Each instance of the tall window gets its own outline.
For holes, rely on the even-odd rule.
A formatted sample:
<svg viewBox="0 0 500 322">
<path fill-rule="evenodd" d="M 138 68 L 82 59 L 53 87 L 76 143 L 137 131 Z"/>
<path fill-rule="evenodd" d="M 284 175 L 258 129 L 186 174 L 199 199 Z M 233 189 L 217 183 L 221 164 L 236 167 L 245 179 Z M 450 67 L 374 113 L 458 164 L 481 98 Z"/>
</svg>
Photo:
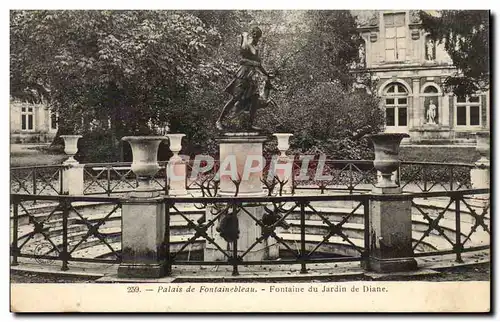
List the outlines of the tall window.
<svg viewBox="0 0 500 322">
<path fill-rule="evenodd" d="M 34 129 L 34 116 L 33 107 L 22 107 L 21 110 L 21 129 L 25 131 L 35 130 Z"/>
<path fill-rule="evenodd" d="M 401 61 L 405 60 L 406 52 L 406 38 L 405 17 L 405 13 L 397 13 L 395 14 L 384 14 L 385 36 L 385 57 L 386 61 Z"/>
<path fill-rule="evenodd" d="M 51 129 L 57 129 L 57 117 L 56 113 L 52 112 L 50 114 L 50 121 Z"/>
<path fill-rule="evenodd" d="M 456 126 L 480 126 L 481 120 L 480 109 L 481 111 L 480 102 L 480 96 L 472 96 L 470 97 L 457 97 L 455 106 L 456 122 Z"/>
<path fill-rule="evenodd" d="M 403 126 L 407 126 L 407 117 L 408 97 L 408 93 L 405 87 L 398 83 L 392 83 L 387 86 L 385 93 L 386 126 L 390 127 Z"/>
</svg>

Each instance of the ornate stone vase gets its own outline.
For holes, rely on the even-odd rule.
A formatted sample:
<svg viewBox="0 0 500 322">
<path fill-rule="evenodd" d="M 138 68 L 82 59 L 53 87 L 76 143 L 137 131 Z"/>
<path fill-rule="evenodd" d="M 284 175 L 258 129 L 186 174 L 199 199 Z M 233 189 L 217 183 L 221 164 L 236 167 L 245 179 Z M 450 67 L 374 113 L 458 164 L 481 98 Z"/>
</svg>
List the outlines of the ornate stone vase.
<svg viewBox="0 0 500 322">
<path fill-rule="evenodd" d="M 476 149 L 479 153 L 480 154 L 480 158 L 477 162 L 482 164 L 486 164 L 489 163 L 489 158 L 488 160 L 489 155 L 490 145 L 490 133 L 487 131 L 479 131 L 481 132 L 476 132 Z"/>
<path fill-rule="evenodd" d="M 181 145 L 182 139 L 185 135 L 186 134 L 166 134 L 166 135 L 169 139 L 169 147 L 170 149 L 173 153 L 174 154 L 173 158 L 178 158 L 178 154 L 182 148 L 182 143 Z"/>
<path fill-rule="evenodd" d="M 162 141 L 166 138 L 162 136 L 128 136 L 122 138 L 122 140 L 128 142 L 131 146 L 133 158 L 131 169 L 136 175 L 138 177 L 139 185 L 135 191 L 148 191 L 150 186 L 150 180 L 160 169 L 157 159 L 157 155 L 159 146 Z"/>
<path fill-rule="evenodd" d="M 74 155 L 78 152 L 78 146 L 77 146 L 79 139 L 83 136 L 79 135 L 61 135 L 61 138 L 63 138 L 65 147 L 64 152 L 70 157 L 64 162 L 67 163 L 79 163 L 74 159 Z"/>
<path fill-rule="evenodd" d="M 380 171 L 381 175 L 381 180 L 377 183 L 377 187 L 386 188 L 384 187 L 390 188 L 397 187 L 397 185 L 391 178 L 392 173 L 397 170 L 400 163 L 399 156 L 400 144 L 403 138 L 409 137 L 409 135 L 405 133 L 380 133 L 367 136 L 373 141 L 375 155 L 374 166 L 376 170 Z"/>
<path fill-rule="evenodd" d="M 289 148 L 289 140 L 292 135 L 293 137 L 293 134 L 287 133 L 275 133 L 274 136 L 276 136 L 278 143 L 278 149 L 280 152 L 282 157 L 286 156 L 286 153 Z"/>
<path fill-rule="evenodd" d="M 167 178 L 169 187 L 168 192 L 169 195 L 178 196 L 183 196 L 187 195 L 186 186 L 186 163 L 179 154 L 179 153 L 182 148 L 182 139 L 186 134 L 166 134 L 169 139 L 169 149 L 173 152 L 173 156 L 169 160 L 167 167 Z"/>
</svg>

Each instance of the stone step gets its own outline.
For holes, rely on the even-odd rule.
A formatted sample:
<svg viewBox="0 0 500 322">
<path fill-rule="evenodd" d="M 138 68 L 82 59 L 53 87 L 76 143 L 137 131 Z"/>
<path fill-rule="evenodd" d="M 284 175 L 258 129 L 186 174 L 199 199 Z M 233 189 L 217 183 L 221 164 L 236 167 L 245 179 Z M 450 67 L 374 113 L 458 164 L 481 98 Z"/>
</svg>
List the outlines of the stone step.
<svg viewBox="0 0 500 322">
<path fill-rule="evenodd" d="M 364 239 L 349 238 L 350 244 L 348 241 L 344 241 L 340 236 L 333 236 L 328 239 L 329 240 L 318 247 L 317 252 L 324 253 L 331 253 L 343 256 L 361 256 L 360 252 L 356 250 L 358 246 L 361 250 L 364 246 Z M 279 235 L 292 250 L 299 251 L 300 249 L 301 235 L 292 233 L 280 233 Z M 323 241 L 323 236 L 315 235 L 308 235 L 306 242 L 306 250 L 310 252 L 320 243 Z M 288 249 L 284 246 L 280 245 L 280 249 Z"/>
<path fill-rule="evenodd" d="M 121 227 L 110 227 L 112 228 L 101 229 L 99 230 L 102 235 L 103 233 L 105 240 L 109 243 L 117 241 L 115 240 L 121 241 Z M 34 253 L 36 247 L 42 243 L 51 243 L 40 235 L 31 239 L 23 246 L 22 251 L 24 253 Z M 86 235 L 86 231 L 81 231 L 73 233 L 68 234 L 68 250 L 71 251 L 82 239 Z M 98 244 L 102 243 L 102 241 L 96 237 L 91 236 L 77 247 L 80 249 L 90 248 Z M 50 241 L 60 249 L 62 249 L 63 239 L 61 235 L 57 235 L 59 236 L 50 237 Z M 24 242 L 24 238 L 19 241 L 19 246 Z"/>
</svg>

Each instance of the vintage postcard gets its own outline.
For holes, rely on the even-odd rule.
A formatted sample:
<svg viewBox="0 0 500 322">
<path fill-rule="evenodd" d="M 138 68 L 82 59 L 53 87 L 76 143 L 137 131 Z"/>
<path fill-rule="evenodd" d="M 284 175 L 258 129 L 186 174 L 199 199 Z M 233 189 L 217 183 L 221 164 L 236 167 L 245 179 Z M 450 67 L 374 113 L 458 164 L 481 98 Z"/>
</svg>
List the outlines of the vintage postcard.
<svg viewBox="0 0 500 322">
<path fill-rule="evenodd" d="M 491 302 L 490 105 L 490 10 L 287 10 L 26 10 L 10 10 L 10 312 L 491 312 Z"/>
</svg>

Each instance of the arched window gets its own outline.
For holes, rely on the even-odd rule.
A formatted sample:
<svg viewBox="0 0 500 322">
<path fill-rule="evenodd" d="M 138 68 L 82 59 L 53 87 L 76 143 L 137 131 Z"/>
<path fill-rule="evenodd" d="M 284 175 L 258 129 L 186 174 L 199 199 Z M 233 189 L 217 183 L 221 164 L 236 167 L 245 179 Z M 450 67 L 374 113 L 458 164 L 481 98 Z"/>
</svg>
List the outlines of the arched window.
<svg viewBox="0 0 500 322">
<path fill-rule="evenodd" d="M 425 123 L 434 125 L 439 124 L 439 90 L 433 85 L 429 85 L 424 88 L 423 94 L 424 100 L 423 100 L 425 115 L 424 113 L 425 119 Z"/>
<path fill-rule="evenodd" d="M 398 83 L 390 83 L 386 88 L 384 92 L 384 97 L 386 117 L 386 126 L 388 127 L 407 126 L 407 119 L 408 97 L 408 92 L 402 84 Z"/>
</svg>

